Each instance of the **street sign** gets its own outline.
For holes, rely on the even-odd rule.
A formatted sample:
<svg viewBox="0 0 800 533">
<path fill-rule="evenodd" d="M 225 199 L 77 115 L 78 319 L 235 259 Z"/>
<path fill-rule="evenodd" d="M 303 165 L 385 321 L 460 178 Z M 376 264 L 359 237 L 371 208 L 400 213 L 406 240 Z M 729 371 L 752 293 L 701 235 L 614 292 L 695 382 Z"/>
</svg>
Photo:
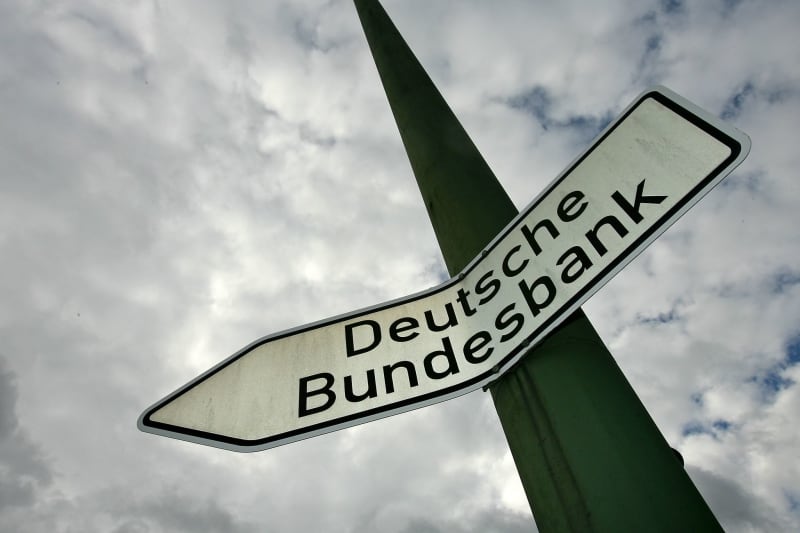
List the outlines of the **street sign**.
<svg viewBox="0 0 800 533">
<path fill-rule="evenodd" d="M 238 451 L 262 450 L 442 401 L 484 387 L 508 369 L 629 262 L 744 159 L 751 147 L 748 137 L 661 86 L 643 93 L 604 132 L 458 275 L 439 286 L 418 294 L 260 338 L 145 411 L 138 421 L 143 431 Z"/>
</svg>

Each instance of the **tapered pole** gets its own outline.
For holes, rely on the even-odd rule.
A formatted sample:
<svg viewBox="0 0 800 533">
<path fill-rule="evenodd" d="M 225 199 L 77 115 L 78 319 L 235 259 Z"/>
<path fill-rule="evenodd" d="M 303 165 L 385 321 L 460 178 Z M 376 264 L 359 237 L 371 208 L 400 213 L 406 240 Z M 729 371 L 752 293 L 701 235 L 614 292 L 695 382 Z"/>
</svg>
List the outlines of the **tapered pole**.
<svg viewBox="0 0 800 533">
<path fill-rule="evenodd" d="M 491 387 L 491 393 L 539 530 L 584 532 L 665 531 L 722 531 L 720 526 L 583 312 L 578 311 Z M 509 197 L 377 0 L 354 0 L 357 10 L 450 276 L 461 271 L 518 212 Z"/>
</svg>

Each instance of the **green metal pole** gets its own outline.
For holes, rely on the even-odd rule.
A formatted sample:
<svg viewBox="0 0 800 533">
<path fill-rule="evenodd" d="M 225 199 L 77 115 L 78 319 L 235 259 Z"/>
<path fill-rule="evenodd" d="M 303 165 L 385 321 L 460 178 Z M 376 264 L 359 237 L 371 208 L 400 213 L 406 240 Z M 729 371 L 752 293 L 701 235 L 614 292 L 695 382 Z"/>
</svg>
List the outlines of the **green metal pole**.
<svg viewBox="0 0 800 533">
<path fill-rule="evenodd" d="M 491 387 L 492 396 L 539 530 L 587 532 L 722 531 L 720 526 L 585 315 L 579 311 Z M 457 273 L 517 214 L 516 208 L 377 0 L 355 0 L 355 4 L 450 275 Z"/>
</svg>

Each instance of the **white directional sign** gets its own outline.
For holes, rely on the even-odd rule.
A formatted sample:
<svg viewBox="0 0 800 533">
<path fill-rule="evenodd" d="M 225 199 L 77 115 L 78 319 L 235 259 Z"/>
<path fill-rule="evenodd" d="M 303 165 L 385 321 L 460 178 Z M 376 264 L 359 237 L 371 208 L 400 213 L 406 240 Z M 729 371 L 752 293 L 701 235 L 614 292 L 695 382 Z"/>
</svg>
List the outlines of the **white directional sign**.
<svg viewBox="0 0 800 533">
<path fill-rule="evenodd" d="M 662 87 L 643 93 L 613 124 L 475 258 L 459 275 L 432 290 L 261 338 L 146 410 L 138 422 L 143 431 L 240 451 L 261 450 L 435 403 L 478 389 L 498 377 L 603 285 L 746 157 L 750 145 L 748 137 Z"/>
</svg>

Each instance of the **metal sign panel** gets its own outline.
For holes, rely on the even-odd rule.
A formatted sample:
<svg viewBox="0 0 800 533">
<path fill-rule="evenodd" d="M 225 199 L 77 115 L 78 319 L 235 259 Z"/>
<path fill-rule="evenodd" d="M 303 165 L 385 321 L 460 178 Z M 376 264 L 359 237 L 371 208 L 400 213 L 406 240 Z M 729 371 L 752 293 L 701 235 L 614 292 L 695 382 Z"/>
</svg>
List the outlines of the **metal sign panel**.
<svg viewBox="0 0 800 533">
<path fill-rule="evenodd" d="M 611 278 L 746 157 L 751 143 L 746 135 L 721 122 L 669 90 L 658 87 L 642 94 L 619 118 L 457 276 L 435 288 L 400 299 L 261 338 L 146 410 L 138 421 L 142 431 L 239 451 L 261 450 L 435 403 L 478 389 L 497 378 Z"/>
</svg>

